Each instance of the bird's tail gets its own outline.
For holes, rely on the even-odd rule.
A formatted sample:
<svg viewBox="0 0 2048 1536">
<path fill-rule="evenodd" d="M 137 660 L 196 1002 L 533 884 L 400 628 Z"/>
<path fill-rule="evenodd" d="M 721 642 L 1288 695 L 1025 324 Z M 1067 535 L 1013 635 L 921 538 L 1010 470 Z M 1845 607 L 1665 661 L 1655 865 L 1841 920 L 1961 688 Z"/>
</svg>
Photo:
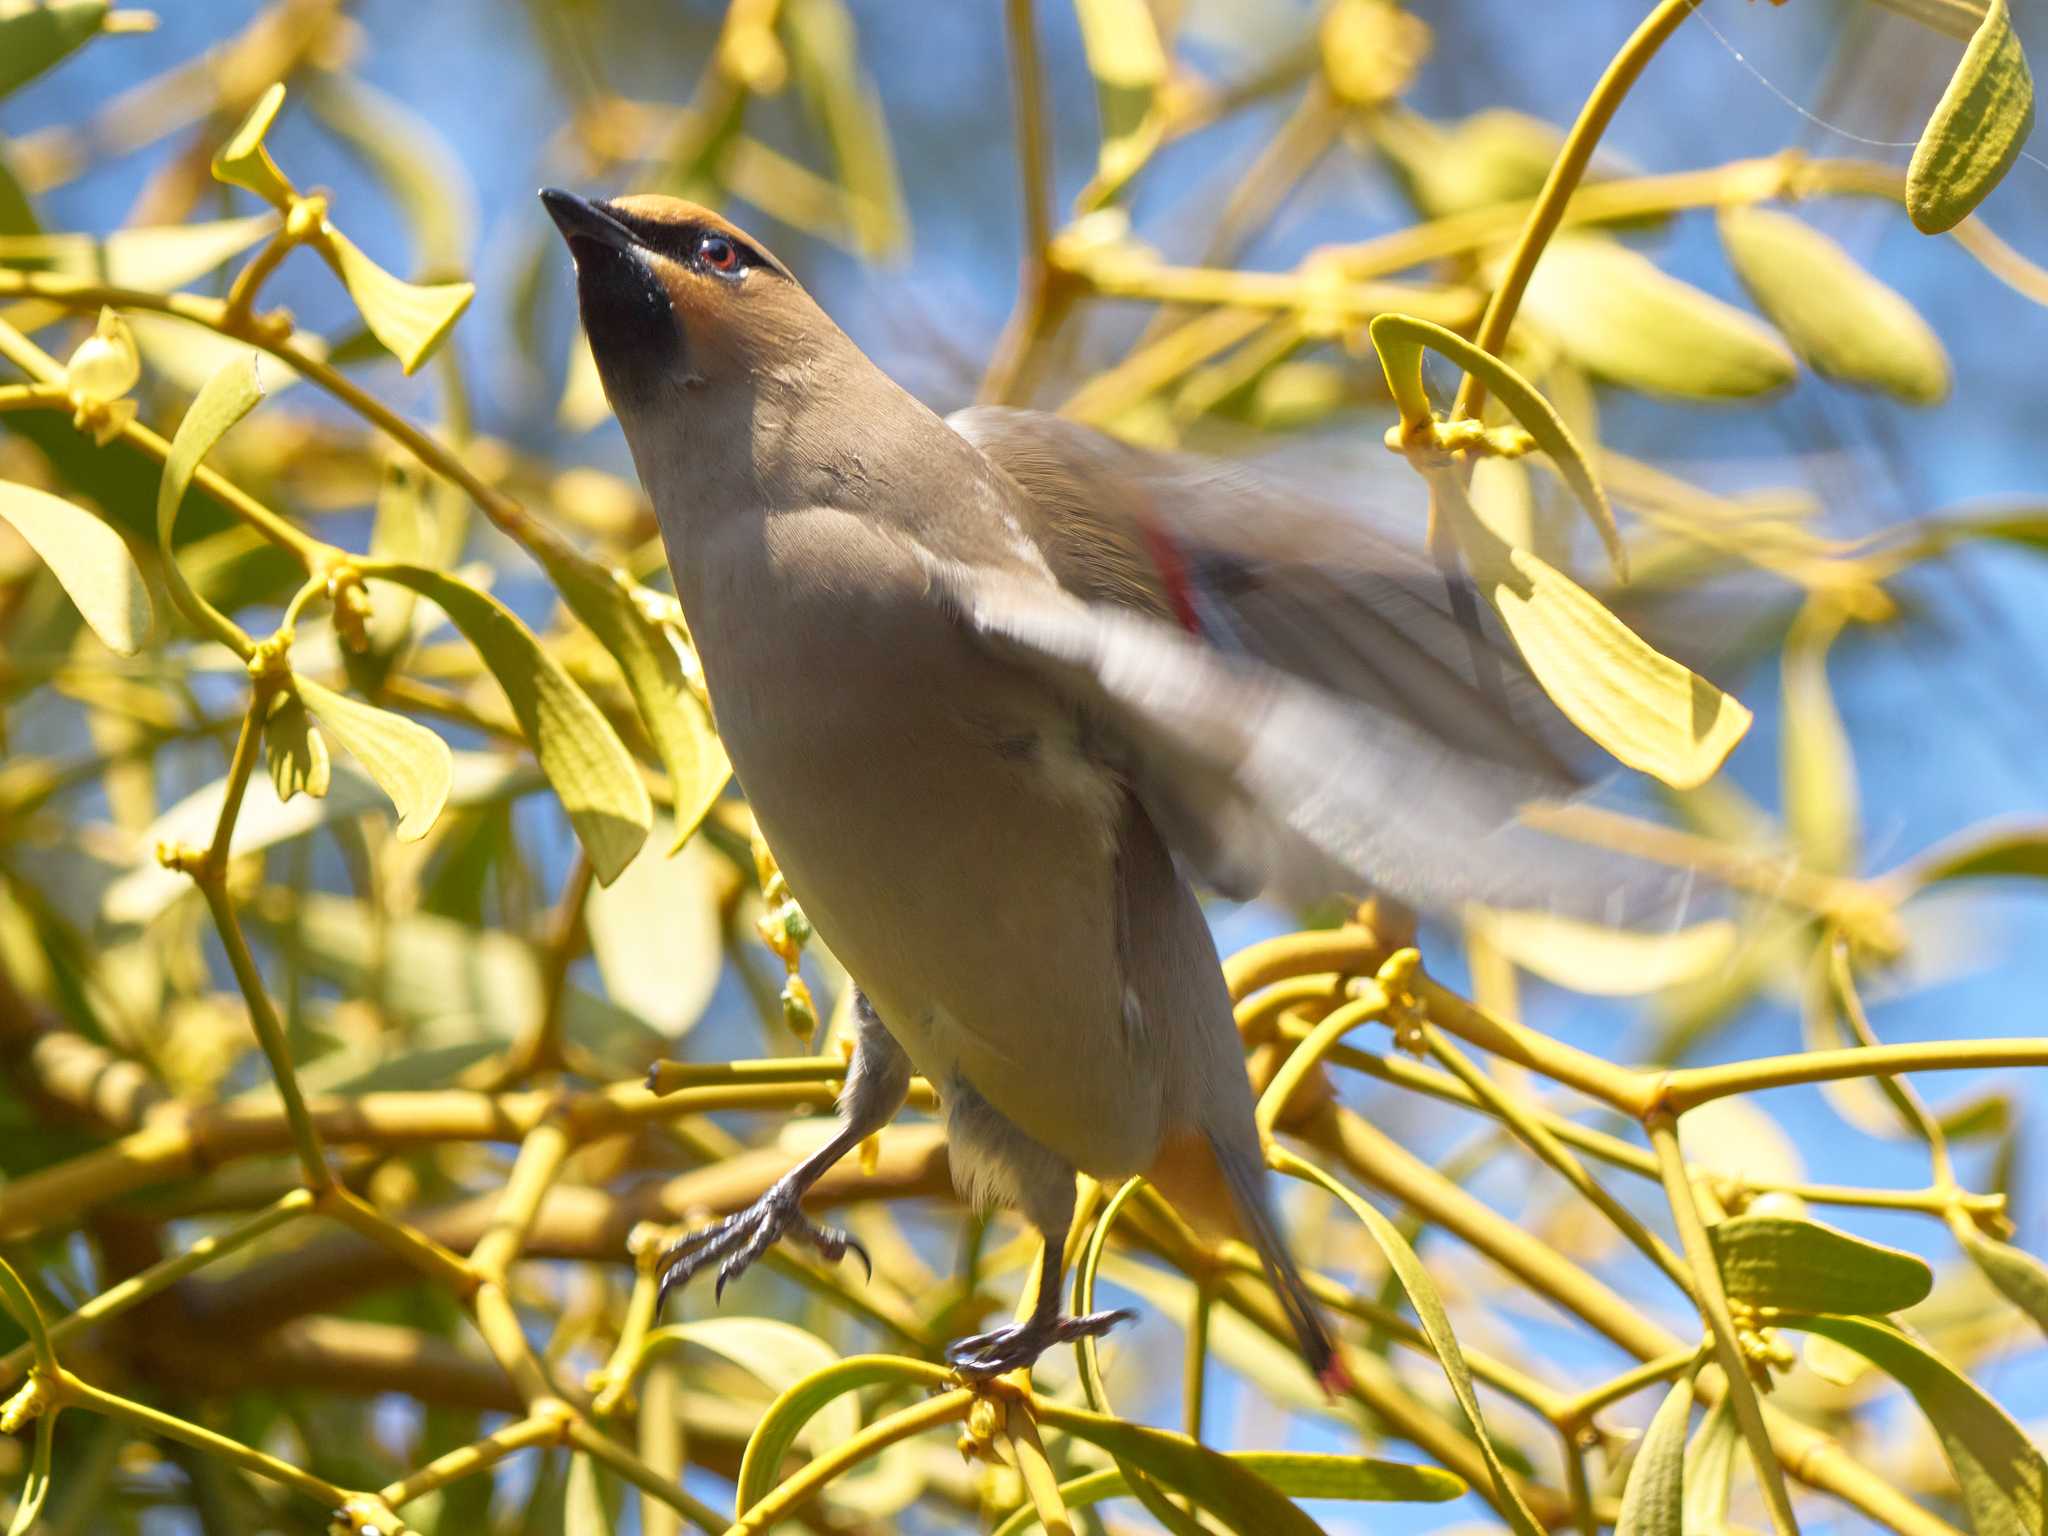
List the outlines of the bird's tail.
<svg viewBox="0 0 2048 1536">
<path fill-rule="evenodd" d="M 1305 1361 L 1325 1390 L 1336 1396 L 1352 1388 L 1352 1378 L 1341 1360 L 1321 1308 L 1310 1292 L 1287 1246 L 1271 1202 L 1267 1172 L 1254 1138 L 1225 1138 L 1207 1130 L 1176 1139 L 1147 1176 L 1200 1232 L 1240 1236 L 1256 1250 Z"/>
</svg>

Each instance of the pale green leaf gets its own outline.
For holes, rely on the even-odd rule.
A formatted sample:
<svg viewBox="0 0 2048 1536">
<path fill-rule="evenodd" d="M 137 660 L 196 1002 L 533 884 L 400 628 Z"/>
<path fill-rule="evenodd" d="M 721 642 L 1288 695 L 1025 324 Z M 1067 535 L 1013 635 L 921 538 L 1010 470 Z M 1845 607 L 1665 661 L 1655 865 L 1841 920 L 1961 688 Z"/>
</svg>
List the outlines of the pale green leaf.
<svg viewBox="0 0 2048 1536">
<path fill-rule="evenodd" d="M 1694 1395 L 1693 1381 L 1689 1374 L 1676 1381 L 1655 1414 L 1634 1459 L 1622 1495 L 1614 1536 L 1681 1536 L 1686 1441 Z"/>
<path fill-rule="evenodd" d="M 1722 968 L 1735 951 L 1738 934 L 1733 922 L 1715 920 L 1668 932 L 1643 932 L 1605 927 L 1553 913 L 1468 907 L 1465 914 L 1467 930 L 1483 937 L 1516 965 L 1560 986 L 1588 995 L 1637 996 L 1696 980 Z"/>
<path fill-rule="evenodd" d="M 282 83 L 274 83 L 264 92 L 226 143 L 217 151 L 210 166 L 215 179 L 248 190 L 281 211 L 287 210 L 297 194 L 291 183 L 276 166 L 263 142 L 283 103 L 286 89 Z"/>
<path fill-rule="evenodd" d="M 2031 129 L 2034 111 L 2030 70 L 2012 24 L 2006 0 L 1992 0 L 1916 146 L 1906 175 L 1905 202 L 1911 221 L 1925 234 L 1941 233 L 1961 222 L 2001 180 L 2020 154 Z"/>
<path fill-rule="evenodd" d="M 667 1343 L 687 1343 L 719 1355 L 764 1384 L 778 1396 L 816 1373 L 840 1364 L 840 1354 L 819 1337 L 788 1323 L 764 1317 L 722 1317 L 661 1327 L 647 1334 L 640 1359 Z M 799 1438 L 813 1457 L 824 1455 L 851 1439 L 861 1429 L 858 1401 L 850 1392 L 823 1402 L 806 1423 Z"/>
<path fill-rule="evenodd" d="M 787 1456 L 810 1419 L 844 1395 L 866 1387 L 887 1384 L 935 1390 L 953 1385 L 954 1377 L 941 1368 L 901 1356 L 869 1355 L 851 1357 L 814 1372 L 788 1387 L 763 1414 L 746 1446 L 737 1483 L 735 1509 L 737 1514 L 754 1506 L 774 1488 Z"/>
<path fill-rule="evenodd" d="M 1439 1469 L 1354 1456 L 1300 1452 L 1249 1452 L 1227 1452 L 1228 1458 L 1288 1497 L 1380 1502 L 1441 1502 L 1461 1496 L 1468 1489 L 1461 1479 Z M 1060 1483 L 1060 1495 L 1070 1510 L 1132 1495 L 1124 1473 L 1114 1466 Z M 1021 1536 L 1040 1527 L 1035 1512 L 1028 1506 L 1016 1510 L 997 1527 L 991 1536 Z"/>
<path fill-rule="evenodd" d="M 652 807 L 640 772 L 612 726 L 587 695 L 517 617 L 492 596 L 441 572 L 395 562 L 366 564 L 366 574 L 410 588 L 439 606 L 476 649 L 500 684 L 543 771 L 564 805 L 600 884 L 609 884 L 637 853 L 651 827 Z"/>
<path fill-rule="evenodd" d="M 1509 109 L 1489 109 L 1447 125 L 1433 123 L 1412 114 L 1388 112 L 1388 120 L 1378 128 L 1378 141 L 1398 170 L 1420 209 L 1434 219 L 1535 196 L 1563 145 L 1563 132 L 1548 122 Z"/>
<path fill-rule="evenodd" d="M 295 676 L 293 685 L 309 711 L 336 741 L 348 750 L 391 799 L 399 815 L 396 834 L 400 841 L 415 841 L 424 836 L 441 814 L 452 788 L 453 760 L 449 747 L 434 731 L 408 718 L 337 693 L 305 677 Z"/>
<path fill-rule="evenodd" d="M 2029 822 L 2011 822 L 1970 830 L 1924 854 L 1907 868 L 1916 886 L 1925 887 L 1953 880 L 1983 878 L 2048 879 L 2048 825 Z"/>
<path fill-rule="evenodd" d="M 615 1528 L 615 1510 L 617 1491 L 613 1479 L 605 1473 L 589 1453 L 579 1452 L 571 1457 L 564 1494 L 562 1530 L 565 1536 L 611 1536 Z"/>
<path fill-rule="evenodd" d="M 1859 1318 L 1816 1316 L 1788 1320 L 1793 1327 L 1829 1337 L 1861 1354 L 1911 1393 L 1932 1427 L 1957 1478 L 1976 1536 L 2038 1536 L 2048 1523 L 2048 1464 L 2020 1426 L 1964 1375 L 1925 1344 L 1889 1324 Z"/>
<path fill-rule="evenodd" d="M 1166 1491 L 1180 1494 L 1237 1536 L 1321 1536 L 1321 1528 L 1271 1484 L 1239 1462 L 1182 1435 L 1041 1399 L 1032 1409 L 1040 1424 L 1090 1442 L 1111 1454 L 1121 1466 L 1143 1472 Z"/>
<path fill-rule="evenodd" d="M 59 1411 L 54 1407 L 45 1411 L 37 1420 L 29 1470 L 18 1500 L 16 1511 L 9 1527 L 8 1536 L 26 1536 L 35 1526 L 52 1485 L 54 1430 Z"/>
<path fill-rule="evenodd" d="M 1801 1350 L 1801 1359 L 1806 1368 L 1821 1379 L 1837 1387 L 1850 1387 L 1872 1370 L 1870 1362 L 1850 1348 L 1820 1334 L 1807 1334 L 1804 1339 Z"/>
<path fill-rule="evenodd" d="M 1742 1448 L 1741 1432 L 1726 1394 L 1707 1412 L 1685 1453 L 1681 1526 L 1684 1536 L 1725 1536 L 1732 1480 L 1738 1451 Z"/>
<path fill-rule="evenodd" d="M 1796 1313 L 1889 1314 L 1915 1305 L 1928 1295 L 1934 1282 L 1931 1267 L 1917 1255 L 1873 1243 L 1827 1225 L 1800 1217 L 1740 1214 L 1707 1229 L 1730 1300 Z"/>
<path fill-rule="evenodd" d="M 1790 383 L 1797 373 L 1796 360 L 1773 331 L 1751 316 L 1661 272 L 1649 259 L 1612 241 L 1584 236 L 1563 236 L 1553 240 L 1538 260 L 1521 311 L 1574 361 L 1599 377 L 1639 390 L 1691 398 L 1726 398 L 1759 395 Z"/>
<path fill-rule="evenodd" d="M 310 719 L 304 703 L 294 691 L 282 691 L 274 695 L 262 732 L 269 775 L 279 802 L 287 802 L 300 792 L 317 799 L 327 795 L 331 780 L 331 759 L 324 737 Z"/>
<path fill-rule="evenodd" d="M 702 708 L 687 686 L 671 632 L 643 610 L 620 576 L 565 546 L 548 541 L 536 546 L 536 553 L 549 572 L 566 606 L 590 629 L 619 668 L 671 781 L 675 830 L 671 851 L 693 834 L 731 776 L 730 763 Z"/>
<path fill-rule="evenodd" d="M 2020 1248 L 1991 1239 L 1964 1218 L 1953 1223 L 1960 1244 L 1974 1264 L 2012 1304 L 2028 1315 L 2044 1332 L 2048 1332 L 2048 1267 L 2036 1256 Z"/>
<path fill-rule="evenodd" d="M 102 643 L 119 655 L 135 655 L 146 641 L 153 624 L 153 609 L 143 576 L 121 536 L 95 516 L 48 492 L 11 482 L 0 482 L 0 518 L 10 525 L 46 565 Z"/>
<path fill-rule="evenodd" d="M 199 465 L 221 438 L 255 406 L 265 393 L 259 374 L 258 354 L 244 349 L 206 383 L 183 417 L 171 445 L 160 480 L 156 512 L 157 539 L 169 562 L 172 529 L 179 509 Z"/>
<path fill-rule="evenodd" d="M 797 87 L 831 147 L 837 178 L 846 195 L 848 217 L 860 252 L 873 260 L 900 249 L 907 235 L 903 197 L 885 120 L 875 88 L 861 68 L 853 21 L 842 0 L 786 0 L 782 11 Z"/>
<path fill-rule="evenodd" d="M 1494 1486 L 1494 1503 L 1519 1536 L 1541 1536 L 1544 1527 L 1537 1521 L 1502 1461 L 1485 1425 L 1471 1375 L 1435 1283 L 1397 1227 L 1371 1204 L 1314 1163 L 1281 1150 L 1273 1164 L 1280 1171 L 1318 1185 L 1337 1197 L 1365 1226 L 1396 1275 L 1425 1332 L 1487 1464 Z"/>
<path fill-rule="evenodd" d="M 693 839 L 666 858 L 643 853 L 609 886 L 590 893 L 585 924 L 607 995 L 649 1022 L 672 1041 L 691 1030 L 711 1002 L 724 967 L 723 927 L 720 912 L 720 878 L 731 866 L 699 839 Z"/>
<path fill-rule="evenodd" d="M 466 281 L 424 285 L 403 281 L 379 266 L 342 234 L 329 225 L 318 245 L 347 289 L 370 331 L 400 362 L 405 373 L 413 373 L 443 339 L 474 297 L 475 285 Z"/>
<path fill-rule="evenodd" d="M 1799 354 L 1818 374 L 1847 383 L 1874 387 L 1914 404 L 1931 405 L 1945 397 L 1950 387 L 1950 364 L 1937 334 L 1904 298 L 1867 272 L 1835 242 L 1795 216 L 1757 207 L 1730 207 L 1719 215 L 1720 240 L 1747 292 Z"/>
<path fill-rule="evenodd" d="M 1692 788 L 1710 779 L 1751 724 L 1751 713 L 1730 695 L 1647 644 L 1592 595 L 1529 551 L 1511 548 L 1484 526 L 1466 503 L 1453 475 L 1437 477 L 1474 579 L 1494 607 L 1536 679 L 1568 719 L 1621 762 L 1651 774 L 1674 788 Z"/>
<path fill-rule="evenodd" d="M 273 212 L 245 217 L 183 225 L 135 227 L 116 230 L 102 238 L 72 232 L 0 235 L 0 265 L 30 266 L 153 293 L 168 293 L 214 270 L 276 229 L 279 221 Z"/>
<path fill-rule="evenodd" d="M 1509 365 L 1448 329 L 1410 316 L 1391 314 L 1374 317 L 1368 330 L 1404 419 L 1425 420 L 1431 415 L 1421 382 L 1422 348 L 1433 350 L 1484 382 L 1498 401 L 1549 457 L 1597 529 L 1618 575 L 1626 576 L 1626 559 L 1610 505 L 1585 455 L 1557 413 L 1539 391 Z"/>
<path fill-rule="evenodd" d="M 1809 608 L 1792 624 L 1781 659 L 1782 699 L 1781 774 L 1786 826 L 1805 866 L 1829 874 L 1850 873 L 1858 862 L 1859 828 L 1858 790 L 1852 749 L 1826 678 L 1827 654 L 1842 621 L 1828 611 Z"/>
<path fill-rule="evenodd" d="M 579 324 L 571 341 L 562 392 L 557 405 L 556 418 L 560 426 L 573 433 L 587 432 L 605 421 L 610 413 L 610 407 L 588 338 Z"/>
</svg>

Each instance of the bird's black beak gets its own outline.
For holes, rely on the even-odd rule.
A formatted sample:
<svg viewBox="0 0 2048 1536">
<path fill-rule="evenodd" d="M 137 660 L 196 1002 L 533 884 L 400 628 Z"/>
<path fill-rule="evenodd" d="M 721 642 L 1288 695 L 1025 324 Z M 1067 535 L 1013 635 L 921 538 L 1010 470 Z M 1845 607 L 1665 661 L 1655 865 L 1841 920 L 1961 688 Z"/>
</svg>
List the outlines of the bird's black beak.
<svg viewBox="0 0 2048 1536">
<path fill-rule="evenodd" d="M 572 249 L 577 241 L 586 241 L 620 251 L 629 251 L 638 243 L 630 230 L 598 204 L 560 188 L 542 188 L 539 194 L 545 208 Z"/>
</svg>

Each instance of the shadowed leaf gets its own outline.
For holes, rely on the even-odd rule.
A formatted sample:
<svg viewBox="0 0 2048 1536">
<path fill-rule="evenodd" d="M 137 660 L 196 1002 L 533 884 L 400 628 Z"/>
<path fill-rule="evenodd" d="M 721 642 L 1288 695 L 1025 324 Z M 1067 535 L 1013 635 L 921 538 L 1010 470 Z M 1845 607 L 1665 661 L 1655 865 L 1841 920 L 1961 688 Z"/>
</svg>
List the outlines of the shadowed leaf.
<svg viewBox="0 0 2048 1536">
<path fill-rule="evenodd" d="M 1632 1465 L 1622 1495 L 1619 1515 L 1614 1530 L 1615 1536 L 1682 1536 L 1686 1441 L 1694 1395 L 1693 1379 L 1688 1375 L 1675 1382 L 1653 1418 Z"/>
<path fill-rule="evenodd" d="M 1795 1217 L 1743 1214 L 1713 1225 L 1709 1234 L 1730 1300 L 1798 1313 L 1831 1312 L 1880 1315 L 1903 1310 L 1925 1299 L 1933 1285 L 1932 1269 L 1916 1255 L 1869 1242 L 1827 1225 Z"/>
</svg>

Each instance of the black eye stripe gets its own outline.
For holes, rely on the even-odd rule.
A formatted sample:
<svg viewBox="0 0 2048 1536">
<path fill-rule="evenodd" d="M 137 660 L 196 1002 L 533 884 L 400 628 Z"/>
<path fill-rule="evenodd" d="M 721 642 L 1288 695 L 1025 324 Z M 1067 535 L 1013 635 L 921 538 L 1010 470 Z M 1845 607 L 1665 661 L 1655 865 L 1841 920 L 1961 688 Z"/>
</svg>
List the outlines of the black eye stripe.
<svg viewBox="0 0 2048 1536">
<path fill-rule="evenodd" d="M 627 228 L 640 243 L 662 255 L 685 265 L 703 265 L 700 248 L 707 238 L 714 237 L 726 241 L 731 247 L 737 259 L 730 267 L 711 269 L 728 275 L 745 267 L 776 271 L 778 266 L 746 240 L 724 229 L 696 221 L 670 222 L 649 220 L 607 203 L 604 210 Z"/>
</svg>

